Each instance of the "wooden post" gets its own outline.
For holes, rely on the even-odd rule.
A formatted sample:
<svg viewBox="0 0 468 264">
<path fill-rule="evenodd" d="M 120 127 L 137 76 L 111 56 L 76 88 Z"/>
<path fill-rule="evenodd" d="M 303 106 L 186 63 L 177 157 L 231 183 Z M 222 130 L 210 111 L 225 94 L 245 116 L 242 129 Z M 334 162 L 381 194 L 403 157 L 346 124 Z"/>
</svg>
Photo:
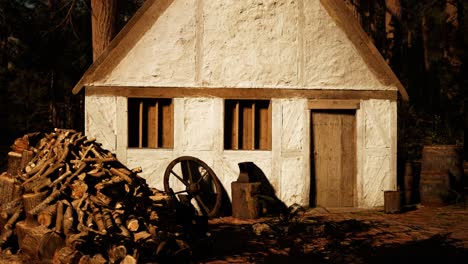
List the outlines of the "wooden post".
<svg viewBox="0 0 468 264">
<path fill-rule="evenodd" d="M 401 202 L 400 191 L 384 191 L 384 209 L 385 213 L 397 213 L 401 212 Z"/>
</svg>

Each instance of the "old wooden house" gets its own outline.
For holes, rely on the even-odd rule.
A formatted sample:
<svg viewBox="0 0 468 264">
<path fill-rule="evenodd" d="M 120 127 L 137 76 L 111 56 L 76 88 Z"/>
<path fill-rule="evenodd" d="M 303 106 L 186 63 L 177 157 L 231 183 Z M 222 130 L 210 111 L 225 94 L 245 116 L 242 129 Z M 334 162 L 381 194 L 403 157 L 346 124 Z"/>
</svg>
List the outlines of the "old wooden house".
<svg viewBox="0 0 468 264">
<path fill-rule="evenodd" d="M 73 91 L 85 90 L 85 128 L 88 136 L 96 137 L 106 148 L 115 152 L 120 160 L 130 167 L 141 166 L 149 184 L 162 189 L 164 169 L 174 159 L 183 155 L 195 156 L 207 163 L 214 170 L 229 195 L 231 183 L 239 176 L 238 162 L 252 161 L 263 171 L 280 199 L 287 204 L 315 205 L 329 207 L 371 207 L 384 205 L 383 190 L 396 190 L 397 120 L 397 99 L 408 99 L 405 89 L 341 0 L 148 0 L 83 76 Z"/>
</svg>

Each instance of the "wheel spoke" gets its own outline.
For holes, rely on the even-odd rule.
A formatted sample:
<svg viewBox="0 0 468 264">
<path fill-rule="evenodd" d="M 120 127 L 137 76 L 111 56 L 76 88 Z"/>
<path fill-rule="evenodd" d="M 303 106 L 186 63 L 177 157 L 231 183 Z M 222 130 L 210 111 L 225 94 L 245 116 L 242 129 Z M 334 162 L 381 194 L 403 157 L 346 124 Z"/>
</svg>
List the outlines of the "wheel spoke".
<svg viewBox="0 0 468 264">
<path fill-rule="evenodd" d="M 181 161 L 181 164 L 183 176 L 185 176 L 185 179 L 188 175 L 188 180 L 190 183 L 194 183 L 193 182 L 192 172 L 190 164 L 191 162 L 188 160 L 184 161 Z"/>
<path fill-rule="evenodd" d="M 200 177 L 200 179 L 196 182 L 199 183 L 203 180 L 206 175 L 208 175 L 208 171 L 204 171 L 206 172 Z"/>
<path fill-rule="evenodd" d="M 184 190 L 180 191 L 174 192 L 174 194 L 187 193 L 189 192 L 187 190 Z"/>
<path fill-rule="evenodd" d="M 205 204 L 202 200 L 200 196 L 198 195 L 197 195 L 194 197 L 201 208 L 201 209 L 205 211 L 205 215 L 210 213 L 210 210 Z"/>
<path fill-rule="evenodd" d="M 177 175 L 172 169 L 170 173 L 172 174 L 180 181 L 186 186 L 189 186 L 189 184 L 182 178 L 178 175 Z"/>
</svg>

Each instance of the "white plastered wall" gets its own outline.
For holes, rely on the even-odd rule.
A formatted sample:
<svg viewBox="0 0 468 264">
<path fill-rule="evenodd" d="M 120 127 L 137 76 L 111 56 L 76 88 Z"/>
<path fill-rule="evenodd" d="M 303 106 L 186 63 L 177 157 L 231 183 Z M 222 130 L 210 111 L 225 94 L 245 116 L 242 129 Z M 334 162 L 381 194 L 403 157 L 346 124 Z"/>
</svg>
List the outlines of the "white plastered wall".
<svg viewBox="0 0 468 264">
<path fill-rule="evenodd" d="M 314 89 L 387 90 L 396 90 L 396 87 L 382 85 L 366 64 L 359 53 L 343 31 L 339 28 L 321 5 L 319 0 L 258 0 L 250 1 L 228 0 L 175 0 L 162 15 L 128 53 L 112 72 L 86 85 L 105 86 L 181 87 L 212 87 L 247 88 L 251 87 L 274 88 Z"/>
</svg>

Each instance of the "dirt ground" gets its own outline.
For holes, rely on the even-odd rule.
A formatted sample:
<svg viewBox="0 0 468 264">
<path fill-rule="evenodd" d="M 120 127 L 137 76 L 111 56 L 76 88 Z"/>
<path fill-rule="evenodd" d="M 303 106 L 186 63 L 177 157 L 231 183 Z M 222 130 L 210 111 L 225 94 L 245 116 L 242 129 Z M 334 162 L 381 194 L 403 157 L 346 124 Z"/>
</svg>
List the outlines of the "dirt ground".
<svg viewBox="0 0 468 264">
<path fill-rule="evenodd" d="M 316 208 L 297 211 L 294 217 L 287 219 L 280 217 L 270 217 L 253 220 L 242 220 L 231 217 L 211 219 L 208 227 L 209 237 L 195 248 L 192 263 L 218 264 L 225 263 L 362 263 L 468 263 L 468 209 L 460 205 L 441 207 L 427 207 L 421 206 L 405 212 L 396 214 L 385 214 L 382 209 L 368 210 L 348 210 Z M 21 256 L 0 253 L 0 263 L 30 263 L 21 261 Z"/>
<path fill-rule="evenodd" d="M 381 210 L 347 210 L 316 208 L 299 212 L 296 217 L 288 221 L 277 217 L 246 221 L 228 217 L 210 220 L 211 245 L 204 247 L 211 249 L 198 258 L 200 263 L 290 263 L 435 263 L 468 263 L 468 209 L 460 205 L 441 207 L 426 207 L 422 206 L 397 214 L 386 214 Z"/>
</svg>

